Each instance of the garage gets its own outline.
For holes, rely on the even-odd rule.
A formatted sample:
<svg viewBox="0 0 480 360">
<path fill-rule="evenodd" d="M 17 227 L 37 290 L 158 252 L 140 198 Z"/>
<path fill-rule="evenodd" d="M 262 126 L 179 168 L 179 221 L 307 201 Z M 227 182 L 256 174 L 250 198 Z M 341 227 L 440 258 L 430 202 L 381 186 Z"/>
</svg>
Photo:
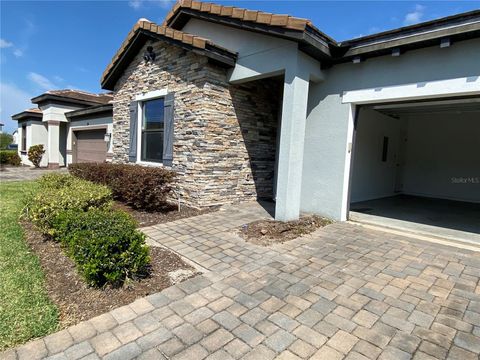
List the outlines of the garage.
<svg viewBox="0 0 480 360">
<path fill-rule="evenodd" d="M 107 157 L 107 143 L 105 140 L 106 129 L 97 129 L 95 130 L 83 130 L 74 132 L 74 162 L 105 162 Z"/>
<path fill-rule="evenodd" d="M 480 98 L 442 99 L 401 103 L 387 103 L 362 106 L 357 116 L 350 191 L 350 220 L 460 241 L 480 243 Z"/>
</svg>

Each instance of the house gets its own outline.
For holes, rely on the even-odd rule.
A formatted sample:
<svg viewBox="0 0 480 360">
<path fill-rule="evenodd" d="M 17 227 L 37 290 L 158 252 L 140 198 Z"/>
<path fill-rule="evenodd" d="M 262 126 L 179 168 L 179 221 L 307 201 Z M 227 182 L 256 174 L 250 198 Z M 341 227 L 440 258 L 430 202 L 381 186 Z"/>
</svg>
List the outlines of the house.
<svg viewBox="0 0 480 360">
<path fill-rule="evenodd" d="M 33 98 L 32 103 L 38 106 L 11 116 L 18 124 L 19 154 L 24 165 L 32 165 L 28 158 L 27 152 L 30 146 L 39 144 L 43 145 L 46 151 L 40 165 L 54 168 L 65 166 L 73 162 L 104 161 L 109 161 L 111 157 L 112 107 L 110 103 L 112 99 L 111 94 L 93 94 L 83 91 L 66 89 L 68 90 L 52 90 Z"/>
<path fill-rule="evenodd" d="M 3 132 L 3 128 L 4 124 L 2 123 L 0 123 L 0 134 L 4 133 Z"/>
<path fill-rule="evenodd" d="M 14 130 L 12 133 L 12 144 L 13 144 L 17 145 L 18 143 L 18 130 Z"/>
<path fill-rule="evenodd" d="M 113 161 L 171 167 L 179 173 L 178 194 L 186 204 L 199 207 L 257 198 L 275 199 L 275 219 L 282 220 L 297 219 L 301 211 L 317 213 L 338 220 L 347 220 L 350 204 L 403 194 L 473 203 L 480 203 L 480 150 L 480 11 L 473 11 L 338 43 L 305 19 L 195 1 L 183 0 L 174 5 L 161 26 L 143 18 L 134 26 L 102 75 L 101 82 L 103 89 L 113 91 Z"/>
</svg>

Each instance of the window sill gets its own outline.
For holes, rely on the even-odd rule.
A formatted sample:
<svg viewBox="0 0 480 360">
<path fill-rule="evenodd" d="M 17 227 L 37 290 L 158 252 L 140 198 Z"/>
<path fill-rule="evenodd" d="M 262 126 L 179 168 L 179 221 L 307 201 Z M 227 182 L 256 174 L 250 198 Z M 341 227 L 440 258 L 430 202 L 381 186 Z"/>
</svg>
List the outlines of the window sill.
<svg viewBox="0 0 480 360">
<path fill-rule="evenodd" d="M 141 165 L 155 167 L 164 167 L 163 163 L 159 162 L 155 162 L 143 161 L 137 160 L 136 164 Z"/>
</svg>

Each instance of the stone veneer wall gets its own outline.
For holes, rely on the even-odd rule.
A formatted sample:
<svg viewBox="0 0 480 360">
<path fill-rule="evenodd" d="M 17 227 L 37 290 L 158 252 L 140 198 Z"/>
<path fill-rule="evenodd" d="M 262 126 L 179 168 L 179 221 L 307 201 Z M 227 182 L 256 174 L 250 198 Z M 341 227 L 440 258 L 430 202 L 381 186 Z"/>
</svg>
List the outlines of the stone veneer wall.
<svg viewBox="0 0 480 360">
<path fill-rule="evenodd" d="M 175 92 L 173 169 L 178 173 L 177 191 L 185 204 L 197 207 L 209 206 L 259 198 L 271 198 L 273 194 L 276 134 L 281 84 L 273 79 L 261 80 L 242 85 L 230 85 L 226 80 L 226 69 L 208 63 L 207 58 L 167 43 L 157 42 L 145 44 L 154 46 L 157 57 L 154 64 L 145 64 L 141 57 L 145 49 L 141 50 L 116 84 L 113 102 L 113 142 L 114 162 L 128 162 L 129 134 L 129 104 L 137 94 L 167 88 L 169 92 Z"/>
</svg>

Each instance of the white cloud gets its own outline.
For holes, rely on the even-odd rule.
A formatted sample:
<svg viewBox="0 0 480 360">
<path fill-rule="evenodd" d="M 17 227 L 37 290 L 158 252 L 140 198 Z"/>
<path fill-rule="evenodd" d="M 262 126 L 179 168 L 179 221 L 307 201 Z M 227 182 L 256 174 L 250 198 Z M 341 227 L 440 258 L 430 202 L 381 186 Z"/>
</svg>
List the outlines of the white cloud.
<svg viewBox="0 0 480 360">
<path fill-rule="evenodd" d="M 53 89 L 57 87 L 53 82 L 44 76 L 40 74 L 34 72 L 30 72 L 27 77 L 28 79 L 44 90 L 49 90 Z"/>
<path fill-rule="evenodd" d="M 57 83 L 66 81 L 61 77 L 57 75 L 56 75 L 53 77 L 54 79 Z"/>
<path fill-rule="evenodd" d="M 154 2 L 157 2 L 159 6 L 165 9 L 172 7 L 175 2 L 174 0 L 157 0 Z"/>
<path fill-rule="evenodd" d="M 142 0 L 130 0 L 128 4 L 131 7 L 135 9 L 135 10 L 140 8 L 142 4 Z"/>
<path fill-rule="evenodd" d="M 23 50 L 19 49 L 15 49 L 13 53 L 17 58 L 20 57 L 22 57 L 24 53 Z"/>
<path fill-rule="evenodd" d="M 4 39 L 1 39 L 0 37 L 0 48 L 8 48 L 13 46 L 13 43 L 9 42 Z"/>
<path fill-rule="evenodd" d="M 30 100 L 33 96 L 29 93 L 17 87 L 16 85 L 2 82 L 0 85 L 0 116 L 2 120 L 5 124 L 5 131 L 10 133 L 17 128 L 17 123 L 11 119 L 11 115 L 18 113 L 28 108 L 33 107 Z"/>
<path fill-rule="evenodd" d="M 162 8 L 167 9 L 171 7 L 172 7 L 175 2 L 174 0 L 130 0 L 128 3 L 129 6 L 136 10 L 140 8 L 145 4 L 151 4 L 156 5 Z"/>
<path fill-rule="evenodd" d="M 423 18 L 424 16 L 425 6 L 417 4 L 415 7 L 414 11 L 407 13 L 404 19 L 404 25 L 409 25 L 414 24 L 420 22 Z"/>
</svg>

